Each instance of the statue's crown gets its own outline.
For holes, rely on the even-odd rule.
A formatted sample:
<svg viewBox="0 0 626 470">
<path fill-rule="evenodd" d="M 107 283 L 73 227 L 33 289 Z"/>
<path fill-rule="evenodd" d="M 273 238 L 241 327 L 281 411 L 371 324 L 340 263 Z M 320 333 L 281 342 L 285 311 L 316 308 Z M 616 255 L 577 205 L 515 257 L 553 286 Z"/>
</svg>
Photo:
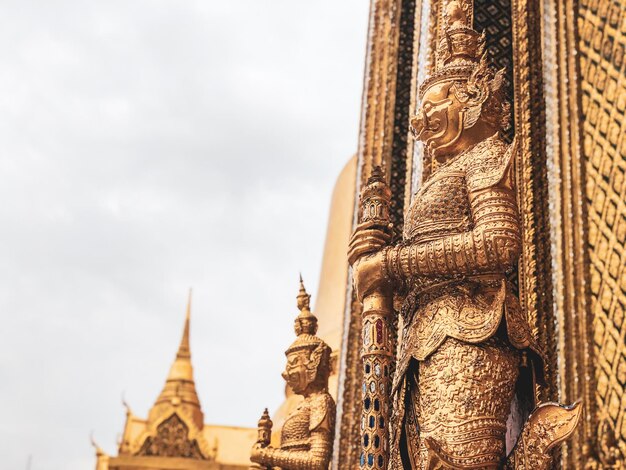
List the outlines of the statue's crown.
<svg viewBox="0 0 626 470">
<path fill-rule="evenodd" d="M 303 283 L 302 277 L 300 275 L 300 285 L 299 292 L 297 296 L 297 306 L 300 311 L 300 313 L 295 320 L 294 325 L 294 329 L 297 336 L 303 335 L 315 335 L 318 328 L 318 324 L 316 316 L 310 311 L 310 300 L 311 296 L 307 292 Z"/>
<path fill-rule="evenodd" d="M 299 292 L 297 296 L 297 306 L 300 311 L 294 322 L 294 328 L 297 338 L 288 349 L 286 353 L 301 349 L 314 349 L 325 342 L 316 336 L 318 325 L 317 317 L 310 311 L 310 300 L 311 296 L 307 292 L 305 288 L 301 276 Z"/>
<path fill-rule="evenodd" d="M 438 82 L 454 80 L 467 80 L 477 68 L 488 68 L 485 52 L 485 45 L 486 41 L 485 34 L 481 34 L 473 29 L 473 0 L 448 0 L 442 2 L 439 21 L 439 42 L 436 52 L 436 57 L 434 71 L 420 86 L 419 95 L 423 96 L 426 90 Z"/>
</svg>

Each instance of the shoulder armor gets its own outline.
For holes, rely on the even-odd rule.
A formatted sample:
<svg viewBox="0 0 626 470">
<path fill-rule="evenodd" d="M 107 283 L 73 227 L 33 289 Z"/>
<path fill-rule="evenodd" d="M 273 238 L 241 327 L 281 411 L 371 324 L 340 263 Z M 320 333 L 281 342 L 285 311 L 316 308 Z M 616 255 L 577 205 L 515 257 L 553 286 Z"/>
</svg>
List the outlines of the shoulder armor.
<svg viewBox="0 0 626 470">
<path fill-rule="evenodd" d="M 310 422 L 309 429 L 310 431 L 321 430 L 326 430 L 332 432 L 335 415 L 335 404 L 333 399 L 329 393 L 323 393 L 319 395 L 311 397 L 310 408 Z"/>
<path fill-rule="evenodd" d="M 467 185 L 469 192 L 474 192 L 498 185 L 508 189 L 513 189 L 514 185 L 513 165 L 514 157 L 516 150 L 516 141 L 509 145 L 507 145 L 498 138 L 492 138 L 490 144 L 482 146 L 469 153 L 466 168 L 466 175 Z"/>
</svg>

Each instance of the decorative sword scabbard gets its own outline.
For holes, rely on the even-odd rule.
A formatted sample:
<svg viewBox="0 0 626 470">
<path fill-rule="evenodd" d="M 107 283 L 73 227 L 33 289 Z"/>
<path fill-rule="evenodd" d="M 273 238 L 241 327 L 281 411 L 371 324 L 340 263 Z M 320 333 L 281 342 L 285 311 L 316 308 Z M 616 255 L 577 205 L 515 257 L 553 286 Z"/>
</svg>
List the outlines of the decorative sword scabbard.
<svg viewBox="0 0 626 470">
<path fill-rule="evenodd" d="M 361 431 L 362 429 L 360 469 L 386 469 L 389 461 L 389 428 L 391 375 L 394 350 L 394 337 L 391 333 L 393 310 L 393 293 L 389 290 L 374 291 L 363 299 L 362 326 L 362 350 L 361 357 L 363 369 Z M 371 227 L 390 232 L 390 212 L 391 192 L 380 167 L 375 167 L 361 194 L 361 223 L 369 222 Z"/>
</svg>

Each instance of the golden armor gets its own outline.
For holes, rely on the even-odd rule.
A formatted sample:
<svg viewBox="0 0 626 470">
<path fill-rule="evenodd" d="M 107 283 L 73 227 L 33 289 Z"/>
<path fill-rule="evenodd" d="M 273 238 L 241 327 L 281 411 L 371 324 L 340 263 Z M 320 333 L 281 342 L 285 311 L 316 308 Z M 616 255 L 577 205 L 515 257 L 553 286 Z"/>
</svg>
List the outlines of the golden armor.
<svg viewBox="0 0 626 470">
<path fill-rule="evenodd" d="M 332 452 L 336 408 L 334 400 L 328 392 L 328 380 L 330 373 L 330 347 L 316 335 L 317 329 L 317 319 L 310 310 L 310 295 L 306 293 L 301 278 L 299 295 L 297 296 L 300 313 L 293 324 L 297 338 L 286 351 L 287 363 L 282 376 L 296 394 L 302 395 L 304 399 L 285 421 L 281 433 L 281 441 L 279 449 L 269 446 L 271 427 L 269 416 L 265 412 L 259 424 L 259 440 L 252 449 L 251 460 L 259 465 L 251 468 L 279 468 L 285 470 L 327 470 Z"/>
<path fill-rule="evenodd" d="M 406 214 L 403 239 L 398 245 L 388 245 L 389 232 L 363 220 L 353 235 L 349 256 L 359 299 L 390 290 L 403 299 L 401 311 L 403 325 L 392 391 L 392 412 L 389 442 L 389 468 L 462 468 L 496 469 L 505 466 L 507 423 L 517 389 L 534 374 L 541 380 L 542 358 L 508 276 L 514 270 L 521 250 L 521 232 L 518 216 L 513 168 L 514 145 L 506 144 L 499 134 L 509 122 L 509 107 L 504 98 L 504 70 L 493 72 L 484 53 L 485 37 L 471 28 L 471 2 L 452 0 L 443 5 L 444 24 L 435 69 L 420 87 L 421 106 L 417 115 L 411 119 L 411 132 L 441 164 L 421 186 Z M 548 468 L 547 450 L 571 434 L 580 417 L 581 407 L 566 408 L 547 403 L 530 416 L 506 465 L 512 468 Z"/>
</svg>

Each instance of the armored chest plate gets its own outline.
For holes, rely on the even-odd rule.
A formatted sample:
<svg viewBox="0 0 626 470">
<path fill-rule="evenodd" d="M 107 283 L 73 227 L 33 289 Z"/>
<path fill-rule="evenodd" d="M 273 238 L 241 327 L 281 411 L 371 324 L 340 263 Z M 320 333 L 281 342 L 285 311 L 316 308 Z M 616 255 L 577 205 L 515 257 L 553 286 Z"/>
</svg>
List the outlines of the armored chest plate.
<svg viewBox="0 0 626 470">
<path fill-rule="evenodd" d="M 287 419 L 284 424 L 281 435 L 281 448 L 296 450 L 296 449 L 305 450 L 309 448 L 310 442 L 309 437 L 310 439 L 310 410 L 306 403 L 302 403 Z"/>
<path fill-rule="evenodd" d="M 464 174 L 459 161 L 449 167 L 441 169 L 428 180 L 416 195 L 407 215 L 405 223 L 404 239 L 414 241 L 424 241 L 433 236 L 440 237 L 444 234 L 464 232 L 471 229 L 472 221 L 466 183 Z"/>
</svg>

